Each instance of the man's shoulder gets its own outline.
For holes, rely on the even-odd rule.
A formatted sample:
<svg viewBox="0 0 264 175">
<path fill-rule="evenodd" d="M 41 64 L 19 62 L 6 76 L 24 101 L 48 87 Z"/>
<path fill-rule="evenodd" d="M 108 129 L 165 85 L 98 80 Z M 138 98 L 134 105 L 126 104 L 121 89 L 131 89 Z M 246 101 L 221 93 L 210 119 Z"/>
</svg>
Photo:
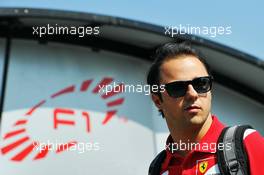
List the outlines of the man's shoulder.
<svg viewBox="0 0 264 175">
<path fill-rule="evenodd" d="M 261 132 L 259 132 L 255 129 L 250 129 L 252 128 L 248 129 L 244 132 L 243 140 L 244 138 L 244 140 L 248 138 L 263 139 L 263 136 L 259 133 Z"/>
<path fill-rule="evenodd" d="M 243 141 L 245 145 L 246 148 L 251 148 L 252 150 L 252 148 L 256 149 L 260 148 L 264 150 L 264 139 L 263 137 L 257 130 L 253 129 L 247 129 L 244 133 L 243 137 Z"/>
<path fill-rule="evenodd" d="M 257 130 L 253 129 L 247 129 L 244 134 L 243 139 L 244 146 L 248 156 L 250 168 L 250 174 L 254 175 L 257 174 L 264 174 L 263 158 L 264 156 L 264 139 L 263 137 Z"/>
</svg>

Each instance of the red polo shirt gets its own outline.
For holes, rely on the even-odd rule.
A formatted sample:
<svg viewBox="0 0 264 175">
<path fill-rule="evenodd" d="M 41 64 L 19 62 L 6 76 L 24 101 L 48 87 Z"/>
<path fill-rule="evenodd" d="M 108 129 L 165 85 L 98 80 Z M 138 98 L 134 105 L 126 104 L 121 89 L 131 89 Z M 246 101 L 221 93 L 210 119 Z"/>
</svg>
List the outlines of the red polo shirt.
<svg viewBox="0 0 264 175">
<path fill-rule="evenodd" d="M 200 174 L 209 175 L 213 175 L 220 174 L 219 169 L 217 163 L 216 154 L 217 140 L 220 135 L 222 130 L 225 126 L 214 116 L 212 116 L 213 121 L 208 131 L 196 146 L 188 150 L 192 150 L 184 157 L 180 155 L 171 148 L 174 147 L 174 149 L 178 148 L 191 148 L 191 143 L 188 143 L 181 146 L 179 142 L 176 146 L 171 136 L 168 137 L 167 142 L 166 153 L 166 157 L 162 165 L 161 170 L 161 175 L 202 175 Z M 264 157 L 264 139 L 259 133 L 252 129 L 246 129 L 244 136 L 244 143 L 249 159 L 250 169 L 251 175 L 257 175 L 264 174 L 264 167 L 262 161 Z"/>
</svg>

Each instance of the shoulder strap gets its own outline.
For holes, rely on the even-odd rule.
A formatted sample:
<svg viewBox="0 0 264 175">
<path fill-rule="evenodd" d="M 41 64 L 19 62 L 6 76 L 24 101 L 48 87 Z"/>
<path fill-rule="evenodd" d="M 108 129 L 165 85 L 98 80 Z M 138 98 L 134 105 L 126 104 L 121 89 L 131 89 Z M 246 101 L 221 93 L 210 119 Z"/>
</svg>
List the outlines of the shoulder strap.
<svg viewBox="0 0 264 175">
<path fill-rule="evenodd" d="M 149 168 L 149 172 L 148 175 L 160 175 L 161 167 L 162 164 L 165 159 L 166 155 L 166 150 L 164 150 L 160 152 L 151 163 Z"/>
<path fill-rule="evenodd" d="M 224 147 L 224 149 L 219 149 L 220 147 L 218 146 L 217 155 L 218 162 L 219 168 L 221 174 L 230 175 L 249 175 L 248 159 L 243 143 L 243 136 L 246 129 L 252 128 L 251 126 L 247 125 L 240 125 L 242 126 L 238 126 L 228 127 L 224 129 L 223 130 L 218 140 L 218 144 L 219 146 L 220 142 Z"/>
</svg>

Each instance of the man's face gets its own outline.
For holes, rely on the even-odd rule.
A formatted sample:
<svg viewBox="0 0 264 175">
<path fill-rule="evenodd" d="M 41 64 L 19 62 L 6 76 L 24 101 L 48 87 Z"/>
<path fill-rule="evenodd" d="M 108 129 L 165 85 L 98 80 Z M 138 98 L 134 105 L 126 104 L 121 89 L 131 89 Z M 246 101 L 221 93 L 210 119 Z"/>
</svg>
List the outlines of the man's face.
<svg viewBox="0 0 264 175">
<path fill-rule="evenodd" d="M 211 91 L 202 94 L 198 94 L 195 90 L 191 84 L 189 84 L 185 96 L 176 98 L 170 97 L 166 91 L 161 93 L 162 99 L 161 101 L 156 95 L 152 96 L 153 100 L 158 108 L 162 110 L 166 120 L 168 124 L 171 123 L 178 125 L 178 127 L 185 127 L 197 125 L 201 126 L 206 120 L 210 113 L 211 105 Z M 193 80 L 194 78 L 208 76 L 208 74 L 203 64 L 200 60 L 193 56 L 189 55 L 182 55 L 184 56 L 179 56 L 175 59 L 168 59 L 161 65 L 160 70 L 161 84 L 169 83 L 175 81 L 184 81 Z"/>
</svg>

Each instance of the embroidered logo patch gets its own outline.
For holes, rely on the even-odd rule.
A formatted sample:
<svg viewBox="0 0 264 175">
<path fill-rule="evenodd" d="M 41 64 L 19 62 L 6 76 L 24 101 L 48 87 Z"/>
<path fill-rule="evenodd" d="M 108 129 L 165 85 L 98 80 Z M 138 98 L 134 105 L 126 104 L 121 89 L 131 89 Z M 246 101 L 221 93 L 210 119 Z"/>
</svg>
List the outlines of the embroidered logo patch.
<svg viewBox="0 0 264 175">
<path fill-rule="evenodd" d="M 199 170 L 202 174 L 203 173 L 207 170 L 208 165 L 208 161 L 204 161 L 200 163 L 199 164 Z"/>
</svg>

